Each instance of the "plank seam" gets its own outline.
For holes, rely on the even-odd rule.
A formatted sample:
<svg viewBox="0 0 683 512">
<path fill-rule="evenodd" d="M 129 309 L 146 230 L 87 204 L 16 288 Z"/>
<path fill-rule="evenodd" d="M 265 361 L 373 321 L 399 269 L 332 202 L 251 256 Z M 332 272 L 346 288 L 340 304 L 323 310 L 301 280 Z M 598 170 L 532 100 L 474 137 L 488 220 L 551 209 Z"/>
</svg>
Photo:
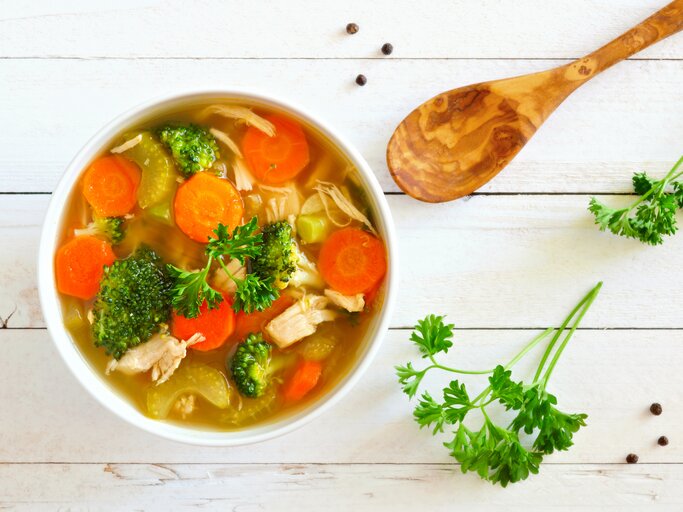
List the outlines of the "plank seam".
<svg viewBox="0 0 683 512">
<path fill-rule="evenodd" d="M 86 462 L 48 461 L 44 462 L 34 461 L 19 461 L 17 462 L 0 462 L 0 466 L 21 465 L 78 465 L 87 466 L 110 465 L 124 465 L 185 466 L 317 466 L 321 467 L 340 466 L 394 466 L 398 467 L 405 466 L 459 467 L 461 463 L 453 462 L 338 462 Z M 541 466 L 633 466 L 625 462 L 544 462 Z M 669 465 L 674 466 L 683 465 L 683 462 L 670 462 L 638 462 L 638 466 L 648 466 Z"/>
<path fill-rule="evenodd" d="M 191 56 L 109 56 L 103 55 L 81 56 L 70 56 L 36 55 L 20 56 L 6 55 L 0 56 L 0 60 L 126 60 L 130 61 L 143 60 L 211 60 L 226 61 L 230 60 L 241 61 L 263 61 L 270 60 L 279 61 L 283 60 L 338 61 L 426 61 L 538 61 L 561 62 L 571 62 L 584 56 L 568 57 L 395 57 L 389 58 L 381 56 L 351 57 L 306 57 L 302 56 L 286 57 L 249 57 Z M 644 62 L 676 62 L 683 61 L 683 58 L 674 57 L 648 58 L 627 58 L 625 61 Z"/>
</svg>

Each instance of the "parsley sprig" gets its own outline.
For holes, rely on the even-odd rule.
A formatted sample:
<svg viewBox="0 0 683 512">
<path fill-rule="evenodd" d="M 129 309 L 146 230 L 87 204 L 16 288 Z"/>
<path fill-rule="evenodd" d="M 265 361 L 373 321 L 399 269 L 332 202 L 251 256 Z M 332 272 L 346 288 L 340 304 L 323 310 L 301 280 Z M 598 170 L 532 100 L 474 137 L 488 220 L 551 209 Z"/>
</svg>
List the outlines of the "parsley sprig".
<svg viewBox="0 0 683 512">
<path fill-rule="evenodd" d="M 595 197 L 591 198 L 588 210 L 594 214 L 596 223 L 602 231 L 608 230 L 617 235 L 637 239 L 644 243 L 657 246 L 663 242 L 663 236 L 676 234 L 677 229 L 676 214 L 677 210 L 683 208 L 683 182 L 677 180 L 683 176 L 683 171 L 678 171 L 683 163 L 682 156 L 664 178 L 658 181 L 653 179 L 643 172 L 634 174 L 632 181 L 634 192 L 641 196 L 626 208 L 619 209 L 610 207 L 598 201 Z"/>
<path fill-rule="evenodd" d="M 210 237 L 205 252 L 208 257 L 206 265 L 203 269 L 191 271 L 182 269 L 169 264 L 168 269 L 175 282 L 171 292 L 173 308 L 179 313 L 189 318 L 198 317 L 201 306 L 205 300 L 209 309 L 216 309 L 223 299 L 222 294 L 211 287 L 207 280 L 212 263 L 216 261 L 237 286 L 232 307 L 236 311 L 252 312 L 256 310 L 261 311 L 269 307 L 278 295 L 271 278 L 263 279 L 254 274 L 247 274 L 244 279 L 236 278 L 226 267 L 225 258 L 238 260 L 242 265 L 246 264 L 247 258 L 254 258 L 260 255 L 263 241 L 262 234 L 258 232 L 257 218 L 253 217 L 248 223 L 236 227 L 231 234 L 224 225 L 220 224 L 214 232 L 215 237 Z"/>
<path fill-rule="evenodd" d="M 582 319 L 599 293 L 602 283 L 598 283 L 573 309 L 558 329 L 549 328 L 535 337 L 510 361 L 491 370 L 473 371 L 445 366 L 437 362 L 436 356 L 441 353 L 445 354 L 453 345 L 453 324 L 445 324 L 443 316 L 430 315 L 418 322 L 410 338 L 430 364 L 422 369 L 415 368 L 411 362 L 395 368 L 403 391 L 411 398 L 415 396 L 425 375 L 434 369 L 457 374 L 488 375 L 488 385 L 477 397 L 471 398 L 465 384 L 456 379 L 451 381 L 436 399 L 426 390 L 419 397 L 412 416 L 421 428 L 429 427 L 435 436 L 449 428 L 454 438 L 443 444 L 460 464 L 462 472 L 474 471 L 483 479 L 503 486 L 526 479 L 529 475 L 538 473 L 544 455 L 565 450 L 573 445 L 573 434 L 585 425 L 586 415 L 566 413 L 556 408 L 557 399 L 545 389 L 559 359 Z M 532 381 L 528 383 L 513 381 L 510 369 L 530 351 L 552 334 Z M 491 419 L 488 408 L 493 403 L 517 414 L 507 426 L 498 425 Z M 478 429 L 464 423 L 470 411 L 481 411 L 482 419 Z"/>
</svg>

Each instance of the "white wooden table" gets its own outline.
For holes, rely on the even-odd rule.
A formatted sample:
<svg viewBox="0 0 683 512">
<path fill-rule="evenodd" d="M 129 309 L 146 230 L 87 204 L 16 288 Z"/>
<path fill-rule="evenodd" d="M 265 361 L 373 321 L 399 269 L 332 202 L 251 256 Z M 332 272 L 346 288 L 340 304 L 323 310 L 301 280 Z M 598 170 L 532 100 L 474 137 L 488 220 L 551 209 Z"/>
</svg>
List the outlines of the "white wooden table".
<svg viewBox="0 0 683 512">
<path fill-rule="evenodd" d="M 217 509 L 222 510 L 459 510 L 683 510 L 683 233 L 655 249 L 598 232 L 585 208 L 592 193 L 614 203 L 628 201 L 630 174 L 639 168 L 663 174 L 683 152 L 683 36 L 674 37 L 611 69 L 571 96 L 504 173 L 471 198 L 438 206 L 421 204 L 399 193 L 385 169 L 384 150 L 392 129 L 410 109 L 433 94 L 458 85 L 544 69 L 591 51 L 662 6 L 666 0 L 446 0 L 259 1 L 45 0 L 29 2 L 0 2 L 0 383 L 0 509 L 37 510 Z M 158 93 L 200 85 L 259 87 L 284 95 L 320 114 L 350 138 L 370 162 L 384 188 L 396 220 L 401 248 L 400 299 L 381 353 L 359 385 L 333 411 L 291 435 L 255 446 L 216 450 L 171 443 L 134 429 L 102 408 L 82 390 L 58 356 L 46 332 L 37 299 L 34 261 L 41 222 L 51 192 L 69 159 L 97 128 L 121 111 Z M 438 441 L 414 425 L 410 407 L 396 383 L 392 367 L 417 356 L 407 339 L 410 325 L 429 312 L 444 313 L 458 326 L 456 347 L 451 354 L 460 366 L 488 366 L 513 354 L 540 327 L 558 324 L 572 305 L 599 279 L 606 285 L 554 374 L 551 387 L 567 410 L 588 412 L 590 425 L 577 435 L 574 449 L 547 458 L 539 475 L 505 490 L 460 473 Z M 647 411 L 651 401 L 661 401 L 665 412 L 657 418 Z M 343 30 L 348 21 L 360 24 L 360 32 L 350 37 Z M 378 50 L 385 41 L 394 44 L 395 52 L 386 58 Z M 636 466 L 623 463 L 629 451 L 641 456 Z M 369 77 L 365 88 L 354 85 L 358 72 Z M 671 438 L 667 448 L 655 444 L 661 434 Z M 519 367 L 522 378 L 532 360 Z"/>
</svg>

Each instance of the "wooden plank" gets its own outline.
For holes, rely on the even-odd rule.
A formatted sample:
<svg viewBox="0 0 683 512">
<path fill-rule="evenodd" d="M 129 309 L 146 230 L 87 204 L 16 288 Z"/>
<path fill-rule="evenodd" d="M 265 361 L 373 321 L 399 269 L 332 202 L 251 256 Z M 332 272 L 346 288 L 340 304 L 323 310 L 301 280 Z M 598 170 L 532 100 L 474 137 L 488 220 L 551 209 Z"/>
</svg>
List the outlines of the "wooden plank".
<svg viewBox="0 0 683 512">
<path fill-rule="evenodd" d="M 434 438 L 427 430 L 419 430 L 411 416 L 413 404 L 401 393 L 392 367 L 411 360 L 421 367 L 417 350 L 408 340 L 409 331 L 393 330 L 388 333 L 380 353 L 356 388 L 329 412 L 292 434 L 260 444 L 233 448 L 203 448 L 164 441 L 128 425 L 103 408 L 82 389 L 60 360 L 45 330 L 0 330 L 0 375 L 4 376 L 0 392 L 0 410 L 4 411 L 0 429 L 0 462 L 238 463 L 452 463 L 441 442 L 447 439 L 445 435 Z M 551 455 L 545 461 L 555 463 L 622 463 L 629 452 L 636 452 L 643 463 L 683 463 L 683 444 L 678 439 L 683 421 L 682 377 L 679 356 L 683 346 L 683 330 L 596 331 L 578 331 L 551 378 L 549 391 L 557 395 L 561 410 L 588 413 L 588 426 L 576 435 L 576 444 L 568 452 Z M 520 331 L 478 330 L 456 332 L 456 343 L 443 363 L 469 369 L 482 369 L 510 359 L 536 332 L 526 330 Z M 515 368 L 514 378 L 531 378 L 541 353 L 540 347 Z M 445 382 L 439 377 L 427 378 L 426 385 L 435 394 Z M 665 410 L 661 416 L 652 416 L 647 409 L 654 400 L 660 402 Z M 668 447 L 657 446 L 656 439 L 665 434 L 672 440 Z M 472 394 L 484 386 L 466 378 Z"/>
<path fill-rule="evenodd" d="M 22 465 L 0 464 L 0 508 L 36 511 L 61 509 L 114 511 L 125 510 L 218 510 L 319 511 L 323 502 L 326 511 L 363 510 L 411 511 L 415 510 L 450 511 L 455 503 L 472 511 L 514 510 L 593 511 L 611 509 L 627 512 L 639 512 L 645 509 L 678 512 L 683 504 L 683 479 L 680 465 L 590 466 L 545 466 L 540 474 L 523 483 L 503 489 L 478 480 L 471 475 L 462 476 L 456 468 L 437 465 L 243 465 L 226 463 L 189 465 L 129 464 L 38 464 Z"/>
<path fill-rule="evenodd" d="M 400 272 L 400 291 L 392 327 L 406 327 L 429 312 L 448 314 L 461 327 L 528 328 L 558 324 L 579 298 L 600 279 L 605 282 L 601 296 L 583 322 L 586 327 L 617 327 L 682 328 L 683 322 L 677 304 L 683 303 L 683 276 L 679 268 L 679 255 L 683 249 L 683 235 L 671 237 L 660 247 L 651 247 L 598 231 L 586 209 L 588 196 L 545 196 L 481 196 L 442 205 L 429 205 L 415 201 L 406 196 L 387 196 L 398 228 Z M 0 251 L 0 318 L 5 319 L 16 309 L 8 324 L 12 327 L 43 327 L 36 291 L 35 264 L 40 224 L 49 196 L 0 196 L 0 239 L 12 241 L 11 250 Z M 625 204 L 629 197 L 606 196 L 602 199 L 614 205 Z"/>
<path fill-rule="evenodd" d="M 434 94 L 458 85 L 541 70 L 559 64 L 552 61 L 517 61 L 495 60 L 459 61 L 437 60 L 258 60 L 67 60 L 0 60 L 0 118 L 13 120 L 0 126 L 0 192 L 48 192 L 53 190 L 65 166 L 86 140 L 114 116 L 136 104 L 167 91 L 203 87 L 226 87 L 263 88 L 299 103 L 331 123 L 355 145 L 368 160 L 386 191 L 398 191 L 385 166 L 385 147 L 394 128 L 409 110 Z M 683 130 L 683 95 L 679 94 L 683 76 L 683 66 L 678 61 L 629 61 L 597 78 L 569 98 L 501 175 L 484 188 L 483 192 L 621 192 L 629 190 L 630 173 L 641 168 L 664 174 L 680 155 Z M 362 88 L 352 82 L 359 71 L 368 75 L 368 85 Z"/>
<path fill-rule="evenodd" d="M 408 0 L 379 0 L 369 3 L 362 0 L 305 2 L 178 1 L 166 2 L 123 0 L 92 3 L 86 0 L 70 0 L 57 3 L 44 0 L 37 2 L 7 2 L 0 17 L 0 30 L 3 34 L 2 57 L 151 57 L 229 57 L 252 58 L 269 57 L 382 58 L 379 48 L 386 40 L 395 44 L 395 57 L 518 58 L 560 58 L 577 57 L 601 46 L 665 5 L 665 0 L 614 0 L 596 3 L 590 0 L 565 0 L 561 2 L 485 0 L 477 2 L 438 0 L 431 1 L 428 9 L 421 3 Z M 682 58 L 680 39 L 673 38 L 641 53 L 643 58 Z M 351 21 L 357 22 L 362 29 L 351 38 L 343 28 Z"/>
</svg>

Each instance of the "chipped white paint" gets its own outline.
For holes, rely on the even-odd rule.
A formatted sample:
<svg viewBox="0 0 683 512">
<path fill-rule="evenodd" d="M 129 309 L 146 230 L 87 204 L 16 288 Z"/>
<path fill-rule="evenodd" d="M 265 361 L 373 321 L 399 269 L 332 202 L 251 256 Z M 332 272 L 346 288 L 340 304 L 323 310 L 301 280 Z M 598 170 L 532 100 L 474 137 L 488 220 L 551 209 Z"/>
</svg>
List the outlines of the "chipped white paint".
<svg viewBox="0 0 683 512">
<path fill-rule="evenodd" d="M 413 105 L 442 90 L 472 82 L 540 70 L 594 49 L 663 5 L 667 0 L 548 1 L 530 0 L 433 1 L 428 4 L 406 0 L 287 2 L 273 1 L 44 0 L 0 3 L 0 199 L 0 327 L 0 408 L 0 509 L 30 510 L 79 509 L 288 510 L 417 510 L 510 510 L 683 510 L 682 378 L 683 317 L 682 234 L 656 249 L 598 233 L 585 210 L 587 195 L 481 196 L 441 206 L 419 204 L 403 196 L 389 196 L 400 238 L 401 295 L 392 326 L 404 328 L 429 311 L 447 313 L 460 329 L 449 359 L 467 367 L 489 366 L 515 352 L 535 331 L 516 329 L 557 324 L 574 301 L 599 279 L 606 281 L 602 292 L 553 376 L 551 386 L 567 410 L 588 412 L 589 423 L 570 452 L 551 456 L 538 477 L 504 490 L 460 474 L 436 439 L 417 429 L 393 376 L 392 366 L 418 357 L 402 329 L 389 331 L 380 355 L 358 387 L 331 412 L 299 431 L 259 445 L 226 449 L 187 447 L 151 437 L 118 420 L 86 395 L 58 358 L 45 330 L 36 297 L 34 264 L 39 228 L 49 196 L 3 193 L 50 192 L 69 159 L 96 129 L 125 108 L 171 88 L 213 84 L 268 88 L 301 103 L 347 134 L 369 161 L 387 193 L 396 191 L 384 164 L 384 148 L 394 126 Z M 639 168 L 664 173 L 683 150 L 683 46 L 680 34 L 605 73 L 567 100 L 504 173 L 481 190 L 488 193 L 612 193 L 629 191 L 629 173 Z M 654 399 L 664 404 L 664 414 L 655 418 L 646 409 Z M 394 55 L 383 58 L 378 49 L 387 40 L 395 45 Z M 639 453 L 641 465 L 623 465 L 626 452 Z M 351 37 L 342 30 L 352 20 L 362 27 Z M 369 76 L 363 89 L 352 82 L 359 71 Z M 532 356 L 517 369 L 520 378 L 531 370 Z M 672 440 L 665 449 L 655 444 L 662 433 Z"/>
<path fill-rule="evenodd" d="M 559 512 L 614 510 L 621 512 L 641 512 L 652 507 L 657 511 L 680 512 L 680 488 L 683 484 L 680 471 L 669 465 L 639 465 L 626 467 L 610 465 L 547 465 L 542 474 L 523 484 L 505 489 L 492 487 L 470 475 L 463 477 L 457 468 L 441 465 L 385 465 L 237 464 L 163 465 L 99 464 L 13 465 L 0 463 L 0 481 L 15 483 L 0 499 L 0 504 L 19 511 L 66 510 L 215 510 L 287 512 L 293 511 L 316 512 L 322 510 L 423 511 L 446 512 L 455 510 L 482 511 L 502 510 L 511 511 L 537 510 Z M 30 486 L 32 501 L 27 504 L 24 482 L 42 483 Z"/>
</svg>

